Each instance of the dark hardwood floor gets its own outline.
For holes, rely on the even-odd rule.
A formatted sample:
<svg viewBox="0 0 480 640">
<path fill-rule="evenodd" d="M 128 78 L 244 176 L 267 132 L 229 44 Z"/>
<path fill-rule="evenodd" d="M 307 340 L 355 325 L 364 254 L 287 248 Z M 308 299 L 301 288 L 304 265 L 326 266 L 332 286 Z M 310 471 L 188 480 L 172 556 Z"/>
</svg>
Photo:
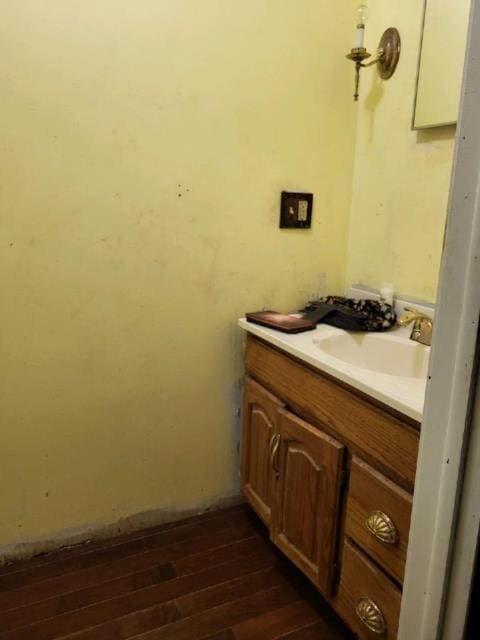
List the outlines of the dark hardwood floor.
<svg viewBox="0 0 480 640">
<path fill-rule="evenodd" d="M 272 546 L 264 529 L 246 506 L 240 506 L 117 538 L 64 550 L 0 569 L 0 640 L 112 640 L 132 638 L 136 640 L 346 640 L 352 637 L 308 581 Z"/>
</svg>

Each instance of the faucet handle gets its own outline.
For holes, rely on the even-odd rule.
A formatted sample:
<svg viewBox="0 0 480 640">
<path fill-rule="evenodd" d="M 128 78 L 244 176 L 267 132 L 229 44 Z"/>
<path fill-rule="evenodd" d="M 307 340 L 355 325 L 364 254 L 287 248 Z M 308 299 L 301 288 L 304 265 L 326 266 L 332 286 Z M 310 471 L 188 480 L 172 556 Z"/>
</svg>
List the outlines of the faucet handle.
<svg viewBox="0 0 480 640">
<path fill-rule="evenodd" d="M 431 319 L 430 316 L 427 315 L 423 312 L 413 307 L 404 307 L 404 311 L 408 314 L 410 314 L 418 318 L 422 318 Z"/>
<path fill-rule="evenodd" d="M 412 322 L 419 320 L 427 320 L 432 322 L 431 318 L 424 313 L 417 309 L 413 307 L 404 307 L 404 310 L 407 314 L 403 316 L 397 321 L 400 326 L 408 326 Z"/>
</svg>

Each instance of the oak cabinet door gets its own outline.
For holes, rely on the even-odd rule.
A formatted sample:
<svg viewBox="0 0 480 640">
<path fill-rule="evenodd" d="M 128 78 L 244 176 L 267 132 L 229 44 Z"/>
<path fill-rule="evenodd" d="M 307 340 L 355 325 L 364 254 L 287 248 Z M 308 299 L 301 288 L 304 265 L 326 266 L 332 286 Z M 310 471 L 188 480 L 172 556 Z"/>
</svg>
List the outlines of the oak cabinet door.
<svg viewBox="0 0 480 640">
<path fill-rule="evenodd" d="M 318 429 L 283 409 L 279 409 L 279 431 L 280 435 L 279 462 L 279 477 L 276 483 L 275 500 L 272 512 L 272 540 L 317 586 L 325 595 L 330 593 L 334 572 L 337 526 L 339 518 L 341 486 L 344 452 L 344 446 Z"/>
<path fill-rule="evenodd" d="M 250 504 L 268 527 L 271 522 L 271 512 L 274 494 L 275 473 L 272 466 L 278 458 L 279 437 L 278 430 L 278 411 L 284 405 L 278 399 L 247 376 L 245 383 L 241 479 L 243 493 Z"/>
</svg>

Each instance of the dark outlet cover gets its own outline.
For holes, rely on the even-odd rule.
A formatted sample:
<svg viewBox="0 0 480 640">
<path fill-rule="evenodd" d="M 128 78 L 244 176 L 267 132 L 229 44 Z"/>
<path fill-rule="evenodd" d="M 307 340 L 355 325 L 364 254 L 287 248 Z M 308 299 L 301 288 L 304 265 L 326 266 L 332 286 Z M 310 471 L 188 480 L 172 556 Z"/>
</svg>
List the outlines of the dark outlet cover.
<svg viewBox="0 0 480 640">
<path fill-rule="evenodd" d="M 313 204 L 313 194 L 309 193 L 297 193 L 282 191 L 281 196 L 280 223 L 280 228 L 297 228 L 301 229 L 310 228 L 311 224 Z"/>
</svg>

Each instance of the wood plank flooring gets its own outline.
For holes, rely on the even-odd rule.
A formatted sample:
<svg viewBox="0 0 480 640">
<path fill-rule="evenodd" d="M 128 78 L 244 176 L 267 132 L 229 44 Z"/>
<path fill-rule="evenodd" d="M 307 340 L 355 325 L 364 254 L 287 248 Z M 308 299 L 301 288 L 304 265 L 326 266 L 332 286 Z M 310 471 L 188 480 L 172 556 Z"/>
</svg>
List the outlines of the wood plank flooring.
<svg viewBox="0 0 480 640">
<path fill-rule="evenodd" d="M 0 640 L 121 640 L 349 640 L 353 638 L 311 585 L 272 545 L 264 528 L 245 505 L 116 538 L 60 551 L 0 569 Z"/>
</svg>

